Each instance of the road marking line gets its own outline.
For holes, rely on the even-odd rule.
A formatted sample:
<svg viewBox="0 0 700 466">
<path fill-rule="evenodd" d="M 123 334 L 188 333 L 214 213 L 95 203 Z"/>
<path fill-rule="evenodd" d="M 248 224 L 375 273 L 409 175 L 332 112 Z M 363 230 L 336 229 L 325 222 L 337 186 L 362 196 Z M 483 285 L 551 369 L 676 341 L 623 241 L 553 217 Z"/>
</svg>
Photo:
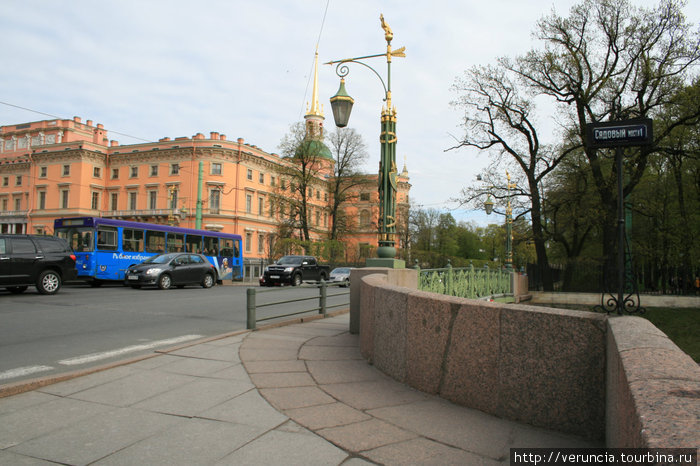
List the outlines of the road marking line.
<svg viewBox="0 0 700 466">
<path fill-rule="evenodd" d="M 75 357 L 58 361 L 59 364 L 71 366 L 72 365 L 79 365 L 123 355 L 128 353 L 146 350 L 160 346 L 173 345 L 200 338 L 203 336 L 201 335 L 186 335 L 179 337 L 152 342 L 147 344 L 135 345 L 114 350 Z"/>
<path fill-rule="evenodd" d="M 52 370 L 55 368 L 48 366 L 29 366 L 25 367 L 22 367 L 10 370 L 4 372 L 0 372 L 0 380 L 8 379 L 30 375 L 36 373 Z"/>
</svg>

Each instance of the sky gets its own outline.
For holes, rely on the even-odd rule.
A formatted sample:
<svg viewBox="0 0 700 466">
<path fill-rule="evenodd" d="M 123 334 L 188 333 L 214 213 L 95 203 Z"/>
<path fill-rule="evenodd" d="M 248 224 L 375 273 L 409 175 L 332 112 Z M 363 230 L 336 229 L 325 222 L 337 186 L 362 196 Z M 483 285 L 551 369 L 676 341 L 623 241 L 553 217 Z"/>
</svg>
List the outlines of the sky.
<svg viewBox="0 0 700 466">
<path fill-rule="evenodd" d="M 232 141 L 240 137 L 270 153 L 279 153 L 279 144 L 294 123 L 302 121 L 311 97 L 314 53 L 319 52 L 319 97 L 324 107 L 326 130 L 335 129 L 329 99 L 340 85 L 333 66 L 321 64 L 328 61 L 384 53 L 387 48 L 379 18 L 382 13 L 394 33 L 393 48 L 406 47 L 406 57 L 393 59 L 391 71 L 392 100 L 397 109 L 397 166 L 409 170 L 413 205 L 452 213 L 456 219 L 483 225 L 497 221 L 481 212 L 465 209 L 450 201 L 465 187 L 475 184 L 477 175 L 489 164 L 489 154 L 471 149 L 450 150 L 462 136 L 460 111 L 449 104 L 459 96 L 449 89 L 458 77 L 473 66 L 493 64 L 501 56 L 515 57 L 538 45 L 531 37 L 536 21 L 553 9 L 565 17 L 575 0 L 410 1 L 364 0 L 220 0 L 122 0 L 113 2 L 73 1 L 3 0 L 0 18 L 3 49 L 0 70 L 0 125 L 78 116 L 104 125 L 109 138 L 125 145 L 219 131 Z M 355 101 L 349 125 L 362 135 L 369 151 L 366 173 L 378 171 L 380 116 L 384 93 L 381 82 L 369 69 L 351 64 L 345 87 Z M 700 23 L 700 1 L 692 1 L 683 9 L 690 23 Z M 366 61 L 386 80 L 386 60 L 377 58 Z M 658 2 L 639 0 L 634 5 L 652 6 Z"/>
</svg>

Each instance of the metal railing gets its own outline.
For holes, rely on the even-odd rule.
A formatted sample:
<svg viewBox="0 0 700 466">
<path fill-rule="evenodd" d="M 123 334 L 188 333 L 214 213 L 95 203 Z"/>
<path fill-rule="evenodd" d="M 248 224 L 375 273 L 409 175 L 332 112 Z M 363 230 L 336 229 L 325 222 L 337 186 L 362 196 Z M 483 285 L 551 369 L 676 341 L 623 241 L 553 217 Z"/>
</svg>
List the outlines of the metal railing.
<svg viewBox="0 0 700 466">
<path fill-rule="evenodd" d="M 512 294 L 512 282 L 511 278 L 512 272 L 504 270 L 484 268 L 476 268 L 472 265 L 465 268 L 454 268 L 449 264 L 444 268 L 419 270 L 419 290 L 432 292 L 447 295 L 475 299 L 479 298 L 500 296 Z"/>
<path fill-rule="evenodd" d="M 318 295 L 306 297 L 290 299 L 261 304 L 257 304 L 256 296 L 259 294 L 276 291 L 281 291 L 278 289 L 271 289 L 259 290 L 255 288 L 247 288 L 247 322 L 246 329 L 253 330 L 257 328 L 257 323 L 316 311 L 325 317 L 329 309 L 349 306 L 349 300 L 343 303 L 331 305 L 327 305 L 327 299 L 333 297 L 349 295 L 350 293 L 349 289 L 341 292 L 332 293 L 328 294 L 328 288 L 338 288 L 340 284 L 329 284 L 324 281 L 317 285 L 302 286 L 305 288 L 316 288 L 320 291 Z M 283 314 L 278 314 L 261 318 L 257 318 L 257 309 L 284 304 L 308 301 L 317 300 L 318 306 Z M 290 291 L 299 288 L 289 288 Z"/>
</svg>

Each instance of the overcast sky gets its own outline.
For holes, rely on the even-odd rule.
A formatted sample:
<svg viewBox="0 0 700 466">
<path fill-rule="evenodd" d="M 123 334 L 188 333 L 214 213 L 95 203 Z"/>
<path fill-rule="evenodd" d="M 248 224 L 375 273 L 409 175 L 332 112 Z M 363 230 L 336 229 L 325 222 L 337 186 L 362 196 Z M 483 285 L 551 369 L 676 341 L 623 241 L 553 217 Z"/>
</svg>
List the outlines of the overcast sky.
<svg viewBox="0 0 700 466">
<path fill-rule="evenodd" d="M 552 9 L 565 16 L 574 0 L 417 1 L 261 0 L 196 1 L 170 0 L 69 1 L 3 0 L 0 12 L 0 28 L 3 46 L 0 82 L 0 126 L 52 118 L 11 105 L 65 118 L 76 116 L 104 124 L 110 138 L 124 144 L 218 132 L 233 140 L 240 137 L 268 152 L 279 152 L 280 142 L 292 124 L 303 119 L 310 96 L 313 57 L 318 42 L 320 62 L 383 53 L 387 47 L 379 20 L 380 12 L 394 32 L 393 48 L 406 47 L 406 58 L 395 58 L 392 64 L 392 94 L 398 113 L 397 165 L 400 171 L 406 163 L 412 183 L 411 195 L 416 205 L 450 211 L 458 219 L 487 223 L 485 214 L 460 210 L 448 200 L 475 181 L 476 176 L 488 163 L 488 155 L 465 149 L 446 152 L 461 135 L 460 113 L 448 104 L 457 97 L 449 89 L 457 77 L 472 66 L 492 64 L 498 56 L 516 56 L 535 46 L 531 35 L 536 21 Z M 346 88 L 356 101 L 349 126 L 361 133 L 371 154 L 365 171 L 377 172 L 379 160 L 379 131 L 383 89 L 378 78 L 362 66 L 352 65 Z M 337 91 L 339 81 L 334 66 L 320 66 L 320 99 L 324 106 L 327 130 L 335 129 L 328 99 Z M 700 22 L 700 1 L 693 0 L 684 10 L 689 21 Z M 367 62 L 386 77 L 385 59 L 374 59 Z M 650 6 L 658 2 L 642 0 L 633 3 Z"/>
</svg>

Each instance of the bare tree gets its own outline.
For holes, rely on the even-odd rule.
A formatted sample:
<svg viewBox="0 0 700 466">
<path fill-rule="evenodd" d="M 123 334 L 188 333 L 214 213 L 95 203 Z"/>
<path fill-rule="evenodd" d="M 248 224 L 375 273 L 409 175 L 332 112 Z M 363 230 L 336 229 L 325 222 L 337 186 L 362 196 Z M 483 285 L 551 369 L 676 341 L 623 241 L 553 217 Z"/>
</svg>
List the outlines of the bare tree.
<svg viewBox="0 0 700 466">
<path fill-rule="evenodd" d="M 330 226 L 329 239 L 334 240 L 341 238 L 343 234 L 351 228 L 353 222 L 349 222 L 343 208 L 345 204 L 356 199 L 357 188 L 368 183 L 367 177 L 360 173 L 360 169 L 368 157 L 367 148 L 360 134 L 350 128 L 338 128 L 335 132 L 331 133 L 328 138 L 335 161 L 334 176 L 331 180 L 329 190 L 331 195 L 330 204 Z"/>
<path fill-rule="evenodd" d="M 309 134 L 304 123 L 296 123 L 290 127 L 290 132 L 285 136 L 280 144 L 280 148 L 283 159 L 281 164 L 277 166 L 279 181 L 274 197 L 274 201 L 280 213 L 281 222 L 299 231 L 300 239 L 308 243 L 311 239 L 310 232 L 310 202 L 309 189 L 319 189 L 324 170 L 329 171 L 328 166 L 330 162 L 328 149 L 323 143 L 322 138 L 314 137 Z"/>
<path fill-rule="evenodd" d="M 605 163 L 604 158 L 609 151 L 592 149 L 586 145 L 586 123 L 633 118 L 653 118 L 662 107 L 672 105 L 675 92 L 688 80 L 692 68 L 700 59 L 700 33 L 692 31 L 681 10 L 685 2 L 677 0 L 663 0 L 658 7 L 651 9 L 635 8 L 626 0 L 586 0 L 572 8 L 568 17 L 562 17 L 553 12 L 539 21 L 534 35 L 544 43 L 544 50 L 534 50 L 515 60 L 501 59 L 500 63 L 505 69 L 517 73 L 534 93 L 553 97 L 556 101 L 565 105 L 563 111 L 570 125 L 574 128 L 578 147 L 583 148 L 601 204 L 604 255 L 611 258 L 615 251 L 616 176 L 614 164 Z M 628 176 L 623 195 L 628 195 L 639 182 L 647 166 L 650 154 L 657 150 L 658 143 L 677 127 L 696 125 L 700 116 L 700 107 L 678 111 L 675 120 L 654 133 L 654 145 L 626 152 L 626 168 Z"/>
<path fill-rule="evenodd" d="M 568 150 L 559 151 L 541 144 L 535 120 L 532 101 L 519 91 L 518 75 L 502 66 L 474 67 L 454 84 L 452 89 L 461 95 L 453 104 L 464 109 L 464 123 L 465 135 L 458 145 L 452 148 L 473 147 L 483 151 L 495 152 L 497 162 L 503 159 L 512 161 L 504 165 L 516 168 L 516 183 L 512 190 L 507 189 L 508 180 L 503 180 L 503 172 L 497 173 L 493 168 L 485 176 L 485 185 L 463 189 L 459 200 L 461 204 L 484 203 L 484 196 L 491 195 L 507 203 L 506 197 L 513 195 L 517 197 L 523 196 L 528 199 L 527 206 L 519 211 L 518 217 L 530 213 L 533 239 L 538 263 L 543 271 L 549 272 L 549 263 L 546 246 L 547 239 L 543 225 L 541 182 L 569 154 Z M 546 290 L 551 290 L 553 286 L 550 274 L 543 274 L 543 284 Z M 517 180 L 523 180 L 525 185 L 518 183 Z"/>
</svg>

